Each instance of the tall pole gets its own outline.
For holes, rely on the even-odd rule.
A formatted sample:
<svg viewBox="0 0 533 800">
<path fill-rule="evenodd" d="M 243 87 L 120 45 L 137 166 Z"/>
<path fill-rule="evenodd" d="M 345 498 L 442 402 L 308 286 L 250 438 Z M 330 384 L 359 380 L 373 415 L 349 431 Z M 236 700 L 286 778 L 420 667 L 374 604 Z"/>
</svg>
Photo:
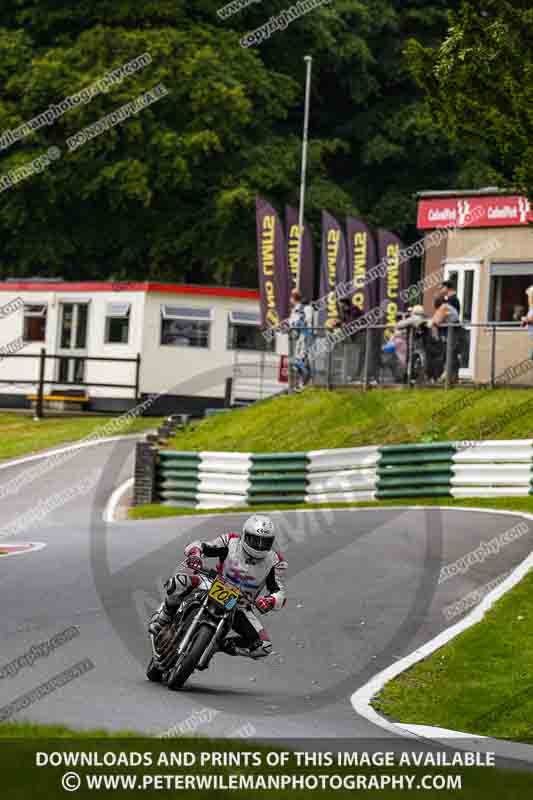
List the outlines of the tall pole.
<svg viewBox="0 0 533 800">
<path fill-rule="evenodd" d="M 305 94 L 304 121 L 302 143 L 302 155 L 298 225 L 298 231 L 299 239 L 296 280 L 296 288 L 300 289 L 300 283 L 301 263 L 303 244 L 303 232 L 304 216 L 307 162 L 308 136 L 311 79 L 312 57 L 308 55 L 303 58 L 306 63 L 306 83 Z"/>
</svg>

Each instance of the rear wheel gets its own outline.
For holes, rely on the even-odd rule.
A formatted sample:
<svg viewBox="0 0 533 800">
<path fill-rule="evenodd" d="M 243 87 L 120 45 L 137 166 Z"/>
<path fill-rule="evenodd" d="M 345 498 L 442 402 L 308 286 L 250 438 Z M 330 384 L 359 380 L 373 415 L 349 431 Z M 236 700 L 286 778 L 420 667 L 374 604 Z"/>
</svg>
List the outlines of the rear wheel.
<svg viewBox="0 0 533 800">
<path fill-rule="evenodd" d="M 175 666 L 170 672 L 167 681 L 168 688 L 174 690 L 182 687 L 193 672 L 201 656 L 209 644 L 214 634 L 213 629 L 207 625 L 200 625 L 187 652 L 179 657 Z"/>
</svg>

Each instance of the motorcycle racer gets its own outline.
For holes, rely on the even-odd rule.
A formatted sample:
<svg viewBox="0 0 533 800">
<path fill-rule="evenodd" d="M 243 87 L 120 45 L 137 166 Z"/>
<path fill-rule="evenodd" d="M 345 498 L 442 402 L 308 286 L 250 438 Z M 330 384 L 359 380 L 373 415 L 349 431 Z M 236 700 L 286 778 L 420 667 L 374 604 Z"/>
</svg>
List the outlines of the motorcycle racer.
<svg viewBox="0 0 533 800">
<path fill-rule="evenodd" d="M 235 615 L 233 628 L 237 636 L 227 637 L 221 650 L 229 655 L 246 655 L 257 659 L 271 654 L 272 646 L 269 636 L 257 615 L 284 608 L 286 601 L 284 578 L 287 564 L 282 554 L 273 550 L 275 538 L 274 524 L 268 516 L 254 514 L 245 521 L 241 534 L 235 533 L 222 534 L 211 541 L 194 541 L 185 548 L 186 564 L 192 571 L 203 568 L 202 557 L 219 559 L 215 568 L 219 574 L 238 584 L 247 603 L 239 606 Z M 186 596 L 201 584 L 200 575 L 178 572 L 165 583 L 166 598 L 150 620 L 149 633 L 156 637 L 171 622 L 176 611 Z"/>
</svg>

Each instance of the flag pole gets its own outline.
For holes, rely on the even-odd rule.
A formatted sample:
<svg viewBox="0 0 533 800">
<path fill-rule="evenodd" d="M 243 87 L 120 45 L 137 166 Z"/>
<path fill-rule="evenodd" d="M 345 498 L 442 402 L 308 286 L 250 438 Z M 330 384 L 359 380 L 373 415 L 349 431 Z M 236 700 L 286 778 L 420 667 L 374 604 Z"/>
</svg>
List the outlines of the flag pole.
<svg viewBox="0 0 533 800">
<path fill-rule="evenodd" d="M 296 282 L 296 288 L 300 289 L 301 262 L 303 245 L 303 232 L 305 199 L 306 181 L 308 138 L 310 95 L 312 57 L 308 55 L 303 58 L 306 63 L 306 79 L 303 132 L 302 143 L 302 154 L 301 171 L 300 192 L 298 222 L 298 252 Z"/>
</svg>

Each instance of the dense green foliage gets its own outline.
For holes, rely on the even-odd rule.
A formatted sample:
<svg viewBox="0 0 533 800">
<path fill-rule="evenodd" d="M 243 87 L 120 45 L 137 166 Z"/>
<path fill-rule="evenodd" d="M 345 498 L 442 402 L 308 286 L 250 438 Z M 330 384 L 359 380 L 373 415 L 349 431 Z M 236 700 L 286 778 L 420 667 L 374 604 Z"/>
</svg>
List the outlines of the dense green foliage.
<svg viewBox="0 0 533 800">
<path fill-rule="evenodd" d="M 46 169 L 2 193 L 0 276 L 60 275 L 66 278 L 152 278 L 256 285 L 254 198 L 259 191 L 279 206 L 297 201 L 305 53 L 314 55 L 309 175 L 308 212 L 318 238 L 320 208 L 327 207 L 339 214 L 359 211 L 373 223 L 397 230 L 407 241 L 415 239 L 415 190 L 484 185 L 495 178 L 484 151 L 448 143 L 447 134 L 437 130 L 403 58 L 405 43 L 413 36 L 426 46 L 436 46 L 446 34 L 448 9 L 458 6 L 460 0 L 338 0 L 311 11 L 255 48 L 242 49 L 239 38 L 291 4 L 286 0 L 255 3 L 224 21 L 217 16 L 223 0 L 80 0 L 72 5 L 52 0 L 4 0 L 0 13 L 0 134 L 29 120 L 144 52 L 151 53 L 152 64 L 1 152 L 0 176 L 57 146 L 63 155 Z M 162 82 L 170 94 L 70 154 L 65 139 Z"/>
<path fill-rule="evenodd" d="M 459 13 L 451 13 L 449 35 L 438 48 L 432 49 L 412 40 L 407 47 L 408 59 L 418 83 L 426 90 L 432 111 L 438 124 L 458 139 L 466 139 L 475 144 L 483 143 L 498 155 L 502 174 L 516 187 L 533 198 L 533 11 L 531 0 L 481 0 L 481 2 L 463 2 Z"/>
</svg>

